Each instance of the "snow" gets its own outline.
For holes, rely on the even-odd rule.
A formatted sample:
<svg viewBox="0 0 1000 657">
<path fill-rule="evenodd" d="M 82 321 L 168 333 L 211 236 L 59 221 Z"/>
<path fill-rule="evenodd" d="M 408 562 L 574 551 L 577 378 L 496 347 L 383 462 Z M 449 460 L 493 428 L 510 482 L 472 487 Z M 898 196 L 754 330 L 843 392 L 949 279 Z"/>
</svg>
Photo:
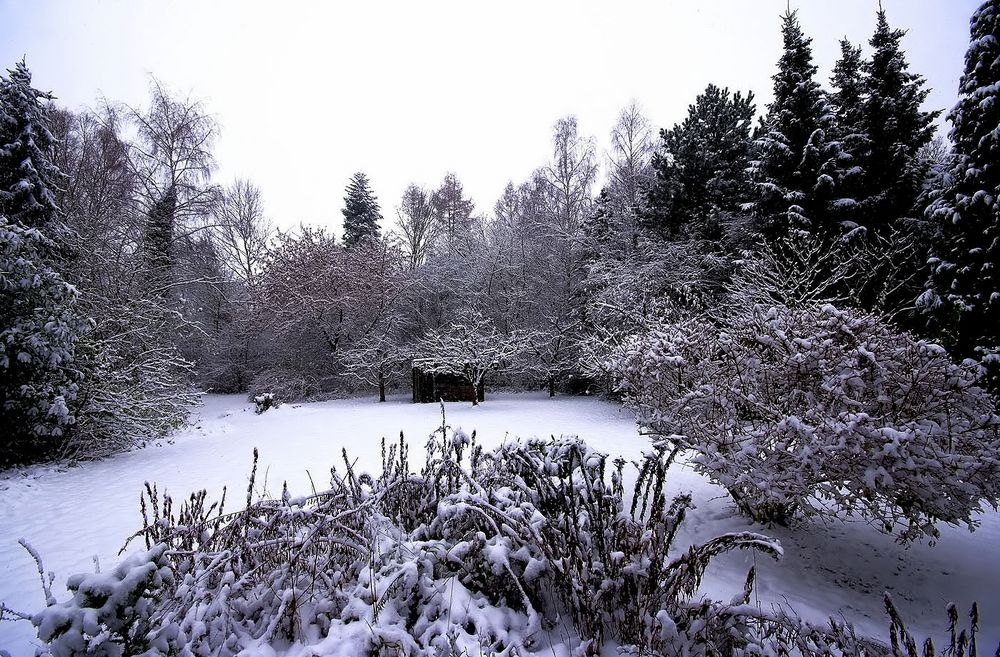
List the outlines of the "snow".
<svg viewBox="0 0 1000 657">
<path fill-rule="evenodd" d="M 441 421 L 437 404 L 413 404 L 398 395 L 381 405 L 368 398 L 285 406 L 257 415 L 243 397 L 207 395 L 190 428 L 177 433 L 171 442 L 72 467 L 37 467 L 0 476 L 0 602 L 20 611 L 33 612 L 45 604 L 35 560 L 17 541 L 22 537 L 39 553 L 47 571 L 55 572 L 54 597 L 65 601 L 68 576 L 93 572 L 95 555 L 106 573 L 125 557 L 117 555 L 125 537 L 139 527 L 138 495 L 145 480 L 179 498 L 204 487 L 216 499 L 227 484 L 231 506 L 243 498 L 254 446 L 259 449 L 258 483 L 273 497 L 281 495 L 284 480 L 293 496 L 327 485 L 329 465 L 342 464 L 341 449 L 346 447 L 358 470 L 377 470 L 381 461 L 381 436 L 393 441 L 403 429 L 411 442 L 411 465 L 422 463 L 425 438 Z M 953 601 L 964 611 L 978 599 L 983 618 L 980 644 L 992 648 L 1000 639 L 1000 563 L 995 554 L 1000 541 L 1000 513 L 986 513 L 976 533 L 945 527 L 936 546 L 918 544 L 905 549 L 863 522 L 815 524 L 795 529 L 761 528 L 739 516 L 723 492 L 680 462 L 669 479 L 670 493 L 691 491 L 697 506 L 683 527 L 679 547 L 727 532 L 750 530 L 779 537 L 786 553 L 780 564 L 742 552 L 720 556 L 707 573 L 702 590 L 724 602 L 742 590 L 747 568 L 756 561 L 759 579 L 754 604 L 788 606 L 806 618 L 820 623 L 830 614 L 855 622 L 861 631 L 883 637 L 886 629 L 881 592 L 890 590 L 915 636 L 944 637 L 946 604 Z M 600 451 L 636 459 L 650 442 L 637 431 L 631 415 L 612 403 L 589 397 L 556 397 L 527 393 L 489 395 L 483 405 L 447 404 L 448 422 L 489 447 L 516 436 L 578 435 Z M 14 657 L 31 654 L 33 628 L 26 622 L 0 622 L 0 646 Z"/>
</svg>

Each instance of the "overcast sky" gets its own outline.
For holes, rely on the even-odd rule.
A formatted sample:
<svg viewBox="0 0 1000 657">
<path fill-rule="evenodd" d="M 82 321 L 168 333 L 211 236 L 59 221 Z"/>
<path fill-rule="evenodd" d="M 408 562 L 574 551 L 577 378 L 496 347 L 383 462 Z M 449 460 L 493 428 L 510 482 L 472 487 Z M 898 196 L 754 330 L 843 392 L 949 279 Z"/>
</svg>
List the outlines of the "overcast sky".
<svg viewBox="0 0 1000 657">
<path fill-rule="evenodd" d="M 548 159 L 551 126 L 560 115 L 577 114 L 582 133 L 595 136 L 602 151 L 619 109 L 634 97 L 658 128 L 682 119 L 690 102 L 709 83 L 755 92 L 762 111 L 781 46 L 779 17 L 787 0 L 657 0 L 653 2 L 352 2 L 135 0 L 75 2 L 0 0 L 0 60 L 6 67 L 25 54 L 37 87 L 52 91 L 69 108 L 93 106 L 99 97 L 142 105 L 152 73 L 171 88 L 201 98 L 223 128 L 217 148 L 220 183 L 242 175 L 261 186 L 269 216 L 286 228 L 303 221 L 340 228 L 343 190 L 353 170 L 368 172 L 388 220 L 394 217 L 399 196 L 408 182 L 435 187 L 447 170 L 455 171 L 482 211 L 490 210 L 508 180 L 521 181 Z M 912 70 L 924 75 L 933 89 L 926 107 L 939 110 L 953 105 L 968 38 L 968 21 L 979 0 L 883 0 L 891 25 L 908 29 L 904 44 Z M 839 38 L 866 44 L 875 24 L 876 0 L 800 0 L 792 2 L 812 43 L 824 84 L 839 52 Z"/>
</svg>

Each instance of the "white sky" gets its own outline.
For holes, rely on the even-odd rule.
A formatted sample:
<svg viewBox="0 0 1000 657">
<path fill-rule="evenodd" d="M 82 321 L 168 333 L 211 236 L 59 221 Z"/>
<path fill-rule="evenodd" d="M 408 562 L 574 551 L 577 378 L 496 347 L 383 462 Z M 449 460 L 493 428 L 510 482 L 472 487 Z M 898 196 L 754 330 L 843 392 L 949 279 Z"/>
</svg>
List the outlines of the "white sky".
<svg viewBox="0 0 1000 657">
<path fill-rule="evenodd" d="M 268 213 L 281 227 L 306 222 L 340 228 L 343 190 L 351 173 L 360 169 L 369 174 L 388 220 L 408 182 L 435 188 L 447 170 L 455 171 L 482 211 L 490 210 L 509 178 L 518 183 L 548 159 L 551 126 L 559 116 L 575 113 L 582 133 L 595 136 L 602 151 L 620 108 L 635 97 L 656 126 L 664 127 L 682 119 L 690 102 L 709 83 L 755 92 L 760 110 L 770 97 L 771 79 L 781 47 L 779 19 L 787 0 L 658 0 L 647 2 L 450 1 L 446 2 L 162 1 L 0 1 L 0 64 L 7 67 L 25 54 L 37 87 L 52 91 L 70 108 L 94 105 L 99 96 L 136 105 L 145 102 L 151 72 L 170 87 L 202 99 L 223 127 L 217 150 L 220 183 L 245 175 L 261 186 Z M 892 25 L 910 30 L 904 42 L 911 68 L 925 76 L 933 88 L 927 109 L 952 106 L 968 41 L 968 21 L 979 0 L 883 0 Z M 799 0 L 792 3 L 812 43 L 824 83 L 845 36 L 866 46 L 875 23 L 876 0 Z"/>
</svg>

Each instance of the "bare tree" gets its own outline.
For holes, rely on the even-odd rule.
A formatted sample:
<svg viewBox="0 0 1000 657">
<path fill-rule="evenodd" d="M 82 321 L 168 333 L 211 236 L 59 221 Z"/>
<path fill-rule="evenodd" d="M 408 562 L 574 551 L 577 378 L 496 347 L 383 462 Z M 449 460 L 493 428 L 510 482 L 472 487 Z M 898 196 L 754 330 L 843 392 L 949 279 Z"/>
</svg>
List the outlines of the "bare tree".
<svg viewBox="0 0 1000 657">
<path fill-rule="evenodd" d="M 526 340 L 532 361 L 525 370 L 544 379 L 551 395 L 555 393 L 556 383 L 573 367 L 580 338 L 584 270 L 582 254 L 581 227 L 592 208 L 591 190 L 597 173 L 593 140 L 579 136 L 575 116 L 558 120 L 554 127 L 552 161 L 534 174 L 522 189 L 520 206 L 529 229 L 527 247 L 524 251 L 523 276 L 527 293 L 525 297 L 525 329 L 530 330 L 530 340 Z"/>
<path fill-rule="evenodd" d="M 824 238 L 804 233 L 793 233 L 783 239 L 765 243 L 742 263 L 726 286 L 737 305 L 746 307 L 753 304 L 798 307 L 820 303 L 850 305 L 876 311 L 898 320 L 913 310 L 914 299 L 919 295 L 923 281 L 919 265 L 926 261 L 925 238 L 918 232 L 905 227 L 888 229 L 879 234 L 871 234 L 862 228 L 835 238 Z"/>
<path fill-rule="evenodd" d="M 436 221 L 430 193 L 411 183 L 404 192 L 397 213 L 399 230 L 402 236 L 403 247 L 411 270 L 415 269 L 424 263 L 432 248 L 438 233 L 438 226 Z"/>
<path fill-rule="evenodd" d="M 347 373 L 362 382 L 378 388 L 378 402 L 385 402 L 387 387 L 399 381 L 402 365 L 409 359 L 405 347 L 400 344 L 398 335 L 392 323 L 386 323 L 378 326 L 342 354 L 342 362 Z"/>
<path fill-rule="evenodd" d="M 72 259 L 67 265 L 70 274 L 79 281 L 106 282 L 132 248 L 141 230 L 141 219 L 131 206 L 138 185 L 128 158 L 128 145 L 122 136 L 119 118 L 106 107 L 100 114 L 88 111 L 79 113 L 53 108 L 51 114 L 52 130 L 57 140 L 53 161 L 66 175 L 57 193 L 59 206 L 71 231 L 67 237 L 72 244 Z"/>
<path fill-rule="evenodd" d="M 578 132 L 577 120 L 575 116 L 568 116 L 557 121 L 554 127 L 553 140 L 553 160 L 543 171 L 552 197 L 555 214 L 555 226 L 565 234 L 571 236 L 575 234 L 583 219 L 590 210 L 592 201 L 591 189 L 596 178 L 597 168 L 594 143 L 592 139 L 580 136 Z"/>
<path fill-rule="evenodd" d="M 510 334 L 501 333 L 492 322 L 481 320 L 475 323 L 454 323 L 439 330 L 430 332 L 420 344 L 417 350 L 424 362 L 423 370 L 429 373 L 444 373 L 462 376 L 473 385 L 476 392 L 473 396 L 473 405 L 478 405 L 478 394 L 488 373 L 507 367 L 517 358 L 524 348 L 524 336 L 518 333 Z"/>
<path fill-rule="evenodd" d="M 129 160 L 142 191 L 138 197 L 147 211 L 173 197 L 173 209 L 163 217 L 164 231 L 173 241 L 193 231 L 188 225 L 192 219 L 205 217 L 217 192 L 209 183 L 215 164 L 212 148 L 218 131 L 216 123 L 197 100 L 174 95 L 153 77 L 151 84 L 150 105 L 145 109 L 124 105 L 122 113 L 133 126 L 138 138 L 129 143 Z M 179 225 L 185 229 L 178 231 Z"/>
<path fill-rule="evenodd" d="M 795 232 L 782 239 L 763 243 L 760 249 L 737 270 L 727 287 L 737 307 L 780 305 L 793 308 L 821 303 L 844 303 L 848 297 L 849 284 L 857 274 L 852 270 L 851 255 L 853 243 L 843 238 L 827 240 L 802 232 Z"/>
<path fill-rule="evenodd" d="M 518 190 L 512 182 L 508 182 L 502 194 L 494 206 L 494 211 L 495 223 L 509 228 L 514 229 L 519 221 L 521 215 L 522 205 L 522 200 Z"/>
<path fill-rule="evenodd" d="M 256 290 L 265 263 L 269 244 L 273 236 L 273 227 L 263 212 L 263 205 L 259 188 L 246 179 L 238 179 L 230 186 L 220 191 L 213 205 L 213 234 L 227 268 L 250 291 Z"/>
<path fill-rule="evenodd" d="M 653 126 L 643 114 L 637 102 L 633 101 L 621 110 L 617 123 L 611 133 L 611 150 L 609 154 L 609 188 L 612 196 L 620 206 L 620 211 L 637 208 L 641 205 L 644 191 L 652 176 L 651 162 L 655 147 Z"/>
<path fill-rule="evenodd" d="M 290 369 L 325 376 L 340 373 L 345 364 L 358 373 L 373 360 L 373 353 L 349 354 L 354 348 L 363 351 L 383 345 L 398 327 L 401 301 L 407 293 L 410 279 L 404 269 L 400 251 L 384 239 L 364 240 L 348 248 L 338 244 L 330 232 L 302 227 L 299 235 L 282 235 L 262 277 L 262 306 L 267 309 L 267 326 L 275 338 L 274 356 L 284 359 Z"/>
<path fill-rule="evenodd" d="M 484 245 L 480 264 L 481 294 L 480 305 L 502 331 L 510 332 L 524 326 L 528 305 L 527 267 L 528 255 L 533 247 L 522 191 L 510 181 L 494 207 L 494 218 L 485 226 Z"/>
<path fill-rule="evenodd" d="M 431 198 L 435 220 L 441 236 L 445 241 L 444 247 L 451 251 L 468 236 L 468 232 L 475 220 L 473 213 L 475 208 L 473 201 L 465 196 L 463 186 L 455 174 L 450 172 L 445 175 L 440 187 L 433 194 Z"/>
</svg>

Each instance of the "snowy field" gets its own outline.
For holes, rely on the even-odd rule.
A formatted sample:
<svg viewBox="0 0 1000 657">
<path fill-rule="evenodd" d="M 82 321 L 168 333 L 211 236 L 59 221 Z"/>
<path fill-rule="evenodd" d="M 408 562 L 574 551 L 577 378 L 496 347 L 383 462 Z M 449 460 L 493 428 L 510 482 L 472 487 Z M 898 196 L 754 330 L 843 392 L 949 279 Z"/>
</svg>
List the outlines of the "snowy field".
<svg viewBox="0 0 1000 657">
<path fill-rule="evenodd" d="M 141 525 L 137 498 L 145 480 L 179 498 L 204 487 L 215 500 L 228 485 L 230 509 L 243 503 L 254 446 L 260 450 L 259 483 L 266 494 L 278 495 L 285 480 L 293 494 L 310 492 L 310 475 L 318 488 L 326 486 L 330 464 L 342 465 L 341 448 L 346 448 L 359 469 L 377 470 L 380 462 L 380 438 L 396 439 L 403 429 L 411 443 L 411 465 L 420 467 L 426 436 L 441 422 L 438 405 L 415 405 L 400 396 L 380 405 L 368 399 L 344 400 L 284 407 L 257 416 L 241 396 L 207 396 L 191 427 L 177 434 L 171 442 L 71 468 L 40 467 L 0 476 L 0 601 L 15 609 L 32 612 L 44 604 L 34 563 L 16 541 L 23 536 L 41 553 L 46 569 L 55 572 L 58 598 L 69 574 L 92 570 L 95 556 L 105 570 L 117 561 L 124 538 Z M 883 591 L 890 590 L 915 635 L 943 637 L 947 602 L 957 602 L 964 617 L 972 601 L 979 600 L 983 619 L 980 643 L 990 654 L 1000 639 L 1000 515 L 989 512 L 976 532 L 947 528 L 936 546 L 918 545 L 904 549 L 863 523 L 812 525 L 791 530 L 764 530 L 780 539 L 787 555 L 779 564 L 759 556 L 757 602 L 763 606 L 782 605 L 813 621 L 822 621 L 828 613 L 852 621 L 864 632 L 884 636 Z M 548 398 L 540 394 L 492 395 L 484 405 L 447 404 L 449 425 L 476 432 L 486 447 L 520 436 L 578 435 L 599 450 L 634 459 L 648 443 L 636 430 L 631 414 L 612 404 L 591 398 Z M 737 516 L 724 492 L 680 464 L 670 480 L 674 492 L 692 491 L 697 507 L 687 521 L 680 542 L 702 541 L 722 532 L 748 528 L 745 520 Z M 747 568 L 755 561 L 752 555 L 732 554 L 715 561 L 703 586 L 704 593 L 725 601 L 741 590 Z M 0 623 L 0 647 L 15 657 L 32 654 L 33 631 L 29 623 Z"/>
</svg>

